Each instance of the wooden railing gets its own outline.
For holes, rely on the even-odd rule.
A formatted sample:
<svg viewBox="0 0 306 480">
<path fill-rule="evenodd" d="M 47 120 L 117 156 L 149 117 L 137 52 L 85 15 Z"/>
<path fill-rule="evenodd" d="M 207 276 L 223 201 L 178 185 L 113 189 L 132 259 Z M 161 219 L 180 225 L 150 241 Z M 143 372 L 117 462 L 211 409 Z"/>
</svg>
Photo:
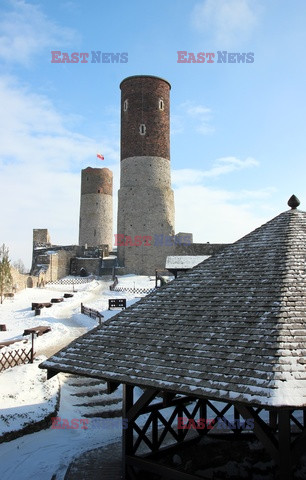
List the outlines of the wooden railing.
<svg viewBox="0 0 306 480">
<path fill-rule="evenodd" d="M 92 318 L 97 319 L 98 319 L 99 323 L 100 327 L 101 326 L 102 320 L 104 317 L 101 313 L 96 310 L 86 307 L 81 302 L 81 313 L 82 313 Z"/>
<path fill-rule="evenodd" d="M 0 372 L 1 372 L 9 368 L 17 365 L 29 363 L 33 363 L 34 354 L 33 349 L 33 345 L 28 351 L 25 349 L 18 349 L 4 352 L 0 354 Z"/>
</svg>

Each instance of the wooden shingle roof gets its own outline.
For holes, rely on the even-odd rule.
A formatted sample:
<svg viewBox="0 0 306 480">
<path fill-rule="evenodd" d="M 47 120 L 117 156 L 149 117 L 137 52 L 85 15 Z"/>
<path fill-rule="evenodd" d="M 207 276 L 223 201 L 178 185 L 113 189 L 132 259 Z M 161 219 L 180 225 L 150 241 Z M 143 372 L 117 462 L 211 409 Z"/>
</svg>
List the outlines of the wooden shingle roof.
<svg viewBox="0 0 306 480">
<path fill-rule="evenodd" d="M 110 380 L 147 386 L 214 399 L 236 401 L 269 406 L 306 406 L 306 305 L 305 298 L 306 276 L 306 213 L 293 209 L 283 213 L 168 284 L 149 295 L 108 321 L 104 326 L 96 328 L 78 339 L 43 363 L 42 368 L 94 376 Z"/>
</svg>

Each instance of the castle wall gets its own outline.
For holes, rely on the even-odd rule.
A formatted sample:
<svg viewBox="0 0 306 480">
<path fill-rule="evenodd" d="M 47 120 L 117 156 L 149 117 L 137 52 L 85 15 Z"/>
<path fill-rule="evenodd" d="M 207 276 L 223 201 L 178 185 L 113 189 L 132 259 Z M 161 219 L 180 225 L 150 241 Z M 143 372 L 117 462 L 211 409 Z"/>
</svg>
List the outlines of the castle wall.
<svg viewBox="0 0 306 480">
<path fill-rule="evenodd" d="M 90 247 L 99 246 L 106 243 L 111 249 L 113 242 L 112 232 L 113 212 L 113 197 L 108 195 L 87 194 L 82 196 L 80 211 L 80 232 L 79 243 L 82 247 L 87 244 Z"/>
<path fill-rule="evenodd" d="M 90 247 L 106 244 L 111 251 L 113 240 L 113 199 L 112 195 L 113 183 L 113 173 L 107 168 L 94 168 L 88 167 L 82 171 L 81 184 L 80 218 L 79 229 L 79 245 L 83 246 L 87 244 Z"/>
<path fill-rule="evenodd" d="M 76 268 L 79 275 L 82 268 L 84 268 L 87 274 L 90 275 L 95 275 L 99 276 L 101 273 L 101 265 L 102 259 L 100 258 L 76 258 Z"/>
<path fill-rule="evenodd" d="M 12 288 L 8 288 L 8 293 L 13 292 L 18 292 L 26 288 L 36 287 L 39 286 L 41 278 L 29 275 L 30 274 L 23 274 L 18 271 L 18 270 L 11 266 L 11 273 L 13 281 L 12 284 Z"/>
<path fill-rule="evenodd" d="M 48 243 L 44 240 L 47 238 L 39 234 L 41 229 L 33 229 L 33 256 L 31 273 L 33 277 L 39 279 L 35 282 L 39 284 L 57 280 L 70 274 L 70 264 L 71 258 L 75 257 L 81 247 L 75 245 L 67 246 L 59 246 L 51 245 L 49 233 L 48 236 Z M 34 286 L 39 286 L 35 284 Z"/>
<path fill-rule="evenodd" d="M 33 246 L 46 246 L 51 245 L 50 235 L 49 234 L 48 229 L 33 229 Z"/>
</svg>

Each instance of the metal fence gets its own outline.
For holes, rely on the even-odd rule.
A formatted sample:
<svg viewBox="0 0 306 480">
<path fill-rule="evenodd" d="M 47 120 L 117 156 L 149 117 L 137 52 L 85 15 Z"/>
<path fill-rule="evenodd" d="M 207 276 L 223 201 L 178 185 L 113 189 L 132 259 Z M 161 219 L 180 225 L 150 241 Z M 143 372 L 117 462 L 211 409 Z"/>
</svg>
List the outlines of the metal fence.
<svg viewBox="0 0 306 480">
<path fill-rule="evenodd" d="M 111 289 L 114 291 L 132 293 L 137 293 L 141 294 L 145 293 L 146 294 L 151 293 L 157 289 L 155 288 L 146 288 L 128 287 L 119 287 L 115 286 L 115 287 Z"/>
<path fill-rule="evenodd" d="M 88 278 L 89 277 L 80 277 L 82 278 L 77 277 L 75 278 L 65 278 L 54 281 L 47 282 L 46 285 L 71 285 L 80 284 L 89 283 L 94 280 L 92 277 Z"/>
</svg>

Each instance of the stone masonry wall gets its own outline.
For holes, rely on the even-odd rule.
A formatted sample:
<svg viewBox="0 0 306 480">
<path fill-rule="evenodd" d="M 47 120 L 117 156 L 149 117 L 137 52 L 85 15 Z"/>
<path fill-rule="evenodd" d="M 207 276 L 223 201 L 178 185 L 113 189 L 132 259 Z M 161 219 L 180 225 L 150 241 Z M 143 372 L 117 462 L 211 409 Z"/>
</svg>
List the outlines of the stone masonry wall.
<svg viewBox="0 0 306 480">
<path fill-rule="evenodd" d="M 113 187 L 113 173 L 107 168 L 94 168 L 88 167 L 82 171 L 81 180 L 80 222 L 79 220 L 79 245 L 93 247 L 104 244 L 108 245 L 109 250 L 112 250 L 113 214 L 113 199 L 112 195 Z"/>
<path fill-rule="evenodd" d="M 155 235 L 174 236 L 174 195 L 170 185 L 170 163 L 166 159 L 150 157 L 133 157 L 122 161 L 121 187 L 118 193 L 118 226 L 117 233 L 122 235 L 129 236 L 134 240 L 134 236 L 148 236 L 154 239 Z M 142 274 L 154 274 L 156 269 L 162 269 L 165 265 L 166 256 L 172 254 L 173 249 L 162 245 L 157 247 L 141 246 L 117 246 L 119 265 L 125 266 L 129 273 Z"/>
</svg>

